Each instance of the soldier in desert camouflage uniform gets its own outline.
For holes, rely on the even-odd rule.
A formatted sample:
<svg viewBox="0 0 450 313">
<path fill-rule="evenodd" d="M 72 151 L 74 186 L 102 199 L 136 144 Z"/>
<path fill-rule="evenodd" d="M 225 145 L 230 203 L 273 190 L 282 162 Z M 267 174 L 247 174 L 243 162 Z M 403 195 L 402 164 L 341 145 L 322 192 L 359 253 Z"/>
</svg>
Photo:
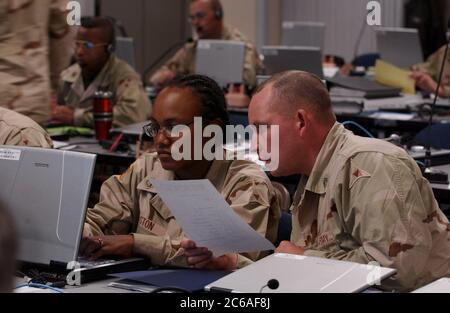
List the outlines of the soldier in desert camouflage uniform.
<svg viewBox="0 0 450 313">
<path fill-rule="evenodd" d="M 1 0 L 0 7 L 0 106 L 16 111 L 29 117 L 42 125 L 50 120 L 50 97 L 51 93 L 50 74 L 54 77 L 58 75 L 63 68 L 68 66 L 70 57 L 69 50 L 71 43 L 70 29 L 67 23 L 66 0 Z M 49 65 L 49 52 L 52 57 Z M 50 52 L 48 46 L 52 47 Z"/>
<path fill-rule="evenodd" d="M 35 122 L 29 118 L 13 111 L 0 107 L 0 145 L 11 145 L 35 147 L 52 148 L 53 144 L 48 134 Z"/>
<path fill-rule="evenodd" d="M 190 17 L 192 25 L 199 39 L 216 39 L 245 42 L 246 46 L 245 50 L 244 73 L 244 83 L 251 86 L 256 85 L 256 75 L 262 74 L 264 67 L 255 47 L 239 30 L 223 23 L 223 10 L 219 0 L 192 0 L 190 7 Z M 187 43 L 159 70 L 151 77 L 150 81 L 153 85 L 160 86 L 166 83 L 171 79 L 178 75 L 183 75 L 195 73 L 195 63 L 197 50 L 198 40 L 191 43 Z"/>
<path fill-rule="evenodd" d="M 437 84 L 445 52 L 445 45 L 436 52 L 429 57 L 425 63 L 415 65 L 413 68 L 412 78 L 416 80 L 416 85 L 422 90 L 428 93 L 435 93 L 437 88 Z M 442 82 L 439 91 L 439 97 L 450 97 L 450 54 L 448 54 L 447 57 L 442 78 Z"/>
<path fill-rule="evenodd" d="M 275 176 L 303 175 L 291 206 L 293 228 L 290 242 L 282 242 L 275 252 L 337 259 L 366 264 L 374 261 L 385 267 L 395 268 L 398 274 L 383 282 L 381 287 L 388 290 L 405 291 L 417 288 L 441 277 L 450 276 L 450 223 L 438 206 L 429 183 L 423 177 L 416 163 L 404 150 L 384 141 L 355 136 L 336 121 L 327 89 L 319 78 L 309 73 L 294 71 L 276 75 L 257 90 L 249 107 L 249 121 L 255 125 L 280 125 L 279 167 L 271 173 Z M 270 146 L 262 151 L 271 151 Z"/>
<path fill-rule="evenodd" d="M 450 275 L 450 229 L 449 222 L 438 206 L 431 188 L 415 162 L 404 150 L 384 141 L 359 137 L 354 135 L 336 122 L 327 90 L 318 78 L 304 72 L 288 72 L 275 77 L 262 87 L 252 101 L 249 113 L 251 122 L 276 124 L 281 115 L 286 126 L 280 126 L 280 136 L 286 135 L 291 124 L 297 139 L 291 139 L 289 147 L 285 146 L 282 138 L 280 144 L 280 169 L 272 174 L 279 175 L 299 173 L 304 175 L 298 187 L 291 210 L 293 214 L 293 227 L 291 242 L 283 242 L 277 251 L 294 253 L 364 263 L 375 261 L 383 266 L 397 269 L 397 274 L 383 283 L 382 288 L 400 291 L 415 289 L 441 277 Z"/>
<path fill-rule="evenodd" d="M 81 19 L 81 26 L 77 34 L 75 55 L 77 63 L 70 67 L 61 74 L 61 80 L 58 93 L 57 103 L 52 112 L 53 121 L 57 123 L 88 127 L 94 127 L 93 108 L 94 93 L 98 90 L 113 92 L 113 126 L 119 127 L 148 120 L 150 109 L 150 102 L 143 88 L 140 76 L 128 64 L 114 56 L 112 43 L 114 35 L 112 22 L 105 18 L 85 18 Z"/>
<path fill-rule="evenodd" d="M 180 244 L 186 237 L 170 210 L 162 201 L 150 180 L 209 179 L 237 214 L 252 227 L 263 236 L 274 242 L 276 238 L 280 212 L 275 192 L 268 178 L 259 166 L 249 161 L 204 160 L 196 161 L 174 161 L 170 153 L 172 144 L 179 139 L 170 137 L 170 129 L 176 125 L 186 125 L 191 127 L 195 116 L 203 117 L 204 125 L 217 124 L 224 127 L 228 122 L 224 96 L 222 92 L 215 82 L 203 76 L 195 75 L 185 77 L 170 83 L 158 96 L 152 113 L 154 126 L 159 125 L 153 133 L 157 154 L 145 154 L 122 175 L 112 177 L 104 183 L 101 190 L 100 201 L 94 208 L 88 210 L 81 250 L 86 256 L 118 255 L 126 257 L 136 254 L 148 256 L 154 265 L 188 266 Z M 225 255 L 217 260 L 232 259 L 234 266 L 240 267 L 264 255 L 264 253 L 250 253 L 241 255 Z"/>
</svg>

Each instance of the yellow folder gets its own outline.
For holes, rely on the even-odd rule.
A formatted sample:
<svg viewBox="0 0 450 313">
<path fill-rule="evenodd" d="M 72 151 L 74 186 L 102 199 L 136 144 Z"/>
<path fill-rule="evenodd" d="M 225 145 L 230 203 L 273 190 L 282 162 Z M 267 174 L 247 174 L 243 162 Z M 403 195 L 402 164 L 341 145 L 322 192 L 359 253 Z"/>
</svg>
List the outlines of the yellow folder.
<svg viewBox="0 0 450 313">
<path fill-rule="evenodd" d="M 393 87 L 402 88 L 402 92 L 405 94 L 416 94 L 415 82 L 410 76 L 411 72 L 400 68 L 381 60 L 377 60 L 375 71 L 375 79 L 378 83 L 389 86 Z"/>
</svg>

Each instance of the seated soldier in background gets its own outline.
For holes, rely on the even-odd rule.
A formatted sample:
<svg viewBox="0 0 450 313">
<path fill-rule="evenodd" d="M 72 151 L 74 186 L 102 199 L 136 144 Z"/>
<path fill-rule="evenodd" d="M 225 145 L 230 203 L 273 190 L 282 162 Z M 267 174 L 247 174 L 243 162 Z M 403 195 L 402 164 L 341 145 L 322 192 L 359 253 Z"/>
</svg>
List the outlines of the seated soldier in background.
<svg viewBox="0 0 450 313">
<path fill-rule="evenodd" d="M 81 19 L 81 26 L 77 32 L 75 55 L 77 63 L 64 71 L 61 75 L 61 81 L 56 101 L 53 105 L 52 112 L 52 122 L 78 126 L 89 127 L 94 127 L 93 110 L 93 101 L 94 93 L 98 90 L 113 92 L 113 127 L 119 127 L 148 120 L 150 110 L 150 102 L 142 85 L 140 76 L 127 64 L 116 57 L 114 53 L 114 43 L 115 39 L 113 22 L 108 19 L 100 17 L 87 17 Z"/>
<path fill-rule="evenodd" d="M 256 86 L 256 75 L 262 74 L 264 67 L 255 47 L 240 31 L 225 24 L 223 20 L 224 16 L 223 8 L 219 0 L 190 0 L 189 18 L 198 38 L 191 43 L 187 43 L 160 69 L 151 77 L 150 81 L 153 86 L 161 87 L 178 75 L 194 74 L 195 70 L 196 50 L 197 49 L 198 39 L 208 39 L 239 41 L 246 43 L 246 47 L 244 69 L 244 83 L 250 86 Z"/>
<path fill-rule="evenodd" d="M 173 80 L 158 96 L 154 105 L 151 122 L 145 129 L 147 134 L 154 138 L 156 153 L 143 155 L 122 176 L 113 176 L 104 183 L 101 189 L 100 202 L 93 208 L 88 210 L 80 251 L 82 255 L 96 259 L 105 255 L 114 255 L 122 257 L 129 257 L 135 254 L 149 257 L 153 265 L 187 266 L 184 251 L 179 245 L 186 236 L 169 209 L 163 202 L 149 179 L 175 180 L 209 179 L 237 214 L 259 233 L 271 241 L 275 243 L 280 215 L 278 201 L 270 181 L 260 166 L 250 161 L 224 160 L 207 161 L 204 155 L 200 160 L 185 160 L 175 161 L 170 149 L 182 136 L 174 137 L 171 131 L 175 126 L 184 125 L 190 129 L 190 142 L 194 142 L 194 136 L 202 136 L 203 129 L 209 125 L 219 125 L 223 130 L 229 122 L 224 95 L 217 83 L 207 77 L 198 75 L 191 75 Z M 218 261 L 225 261 L 235 267 L 241 267 L 265 254 L 259 253 L 250 253 L 241 255 L 233 254 L 224 256 Z M 202 133 L 198 135 L 194 122 L 194 117 L 203 117 Z M 203 137 L 202 138 L 202 150 L 208 140 Z"/>
<path fill-rule="evenodd" d="M 11 145 L 48 148 L 53 148 L 53 143 L 49 136 L 44 129 L 30 118 L 16 112 L 0 107 L 0 145 Z"/>
<path fill-rule="evenodd" d="M 15 232 L 14 224 L 12 218 L 9 214 L 0 204 L 0 273 L 0 294 L 3 293 L 12 292 L 13 288 L 14 280 L 14 275 L 16 268 L 17 239 Z"/>
<path fill-rule="evenodd" d="M 413 72 L 411 76 L 416 82 L 416 86 L 425 92 L 432 94 L 436 92 L 441 68 L 446 46 L 445 45 L 436 52 L 429 57 L 425 63 L 419 64 L 413 66 Z M 450 62 L 449 55 L 446 62 L 442 78 L 442 82 L 438 92 L 439 96 L 447 98 L 450 97 Z"/>
</svg>

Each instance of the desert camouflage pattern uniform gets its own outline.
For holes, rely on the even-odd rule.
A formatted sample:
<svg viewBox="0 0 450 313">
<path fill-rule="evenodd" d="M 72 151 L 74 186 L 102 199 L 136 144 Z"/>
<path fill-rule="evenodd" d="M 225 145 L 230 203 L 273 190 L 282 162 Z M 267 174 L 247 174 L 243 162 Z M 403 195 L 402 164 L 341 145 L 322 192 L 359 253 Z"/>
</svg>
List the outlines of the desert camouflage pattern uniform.
<svg viewBox="0 0 450 313">
<path fill-rule="evenodd" d="M 84 86 L 81 67 L 76 63 L 62 72 L 60 85 L 58 93 L 58 104 L 71 106 L 75 109 L 74 116 L 74 122 L 75 126 L 89 127 L 94 128 L 93 105 L 94 95 L 97 90 L 110 91 L 113 93 L 113 127 L 120 127 L 148 120 L 150 113 L 151 106 L 150 101 L 143 87 L 140 77 L 133 68 L 123 61 L 119 59 L 112 53 L 110 58 L 92 83 L 88 87 Z"/>
<path fill-rule="evenodd" d="M 256 86 L 256 75 L 260 75 L 263 74 L 264 66 L 259 56 L 255 46 L 237 29 L 231 26 L 225 25 L 221 40 L 225 40 L 245 42 L 246 46 L 245 52 L 244 69 L 244 83 L 251 86 Z M 160 71 L 169 69 L 179 75 L 186 75 L 195 73 L 196 60 L 198 40 L 193 41 L 195 42 L 185 44 L 160 70 L 154 74 L 150 80 L 152 84 L 156 85 L 155 79 Z"/>
<path fill-rule="evenodd" d="M 13 110 L 29 117 L 41 124 L 48 122 L 50 118 L 51 77 L 59 76 L 61 70 L 69 65 L 70 51 L 72 45 L 70 28 L 67 22 L 66 0 L 1 0 L 0 5 L 0 106 Z"/>
<path fill-rule="evenodd" d="M 52 148 L 53 144 L 51 139 L 44 129 L 43 129 L 35 122 L 29 118 L 16 112 L 0 107 L 0 145 L 23 146 L 47 148 Z"/>
<path fill-rule="evenodd" d="M 425 63 L 415 65 L 412 69 L 417 70 L 424 72 L 428 74 L 437 82 L 439 78 L 439 74 L 442 66 L 442 62 L 445 54 L 445 45 L 438 50 L 438 51 L 433 54 L 427 59 Z M 442 85 L 445 93 L 445 97 L 450 97 L 450 52 L 449 54 L 445 65 L 444 72 L 442 78 Z"/>
<path fill-rule="evenodd" d="M 188 266 L 179 243 L 187 238 L 170 210 L 163 202 L 149 179 L 168 180 L 176 179 L 174 173 L 163 169 L 155 154 L 144 154 L 122 176 L 113 176 L 102 185 L 99 203 L 93 208 L 88 210 L 84 231 L 84 236 L 134 234 L 134 253 L 149 257 L 153 265 Z M 275 192 L 268 178 L 257 164 L 247 161 L 223 161 L 215 160 L 212 164 L 206 176 L 238 215 L 260 234 L 272 242 L 276 241 L 280 211 Z M 259 253 L 239 254 L 237 267 L 242 267 L 268 253 Z"/>
<path fill-rule="evenodd" d="M 384 281 L 381 288 L 389 290 L 404 291 L 415 289 L 444 276 L 450 276 L 450 229 L 449 222 L 438 206 L 429 183 L 423 176 L 415 161 L 402 149 L 383 141 L 355 136 L 341 125 L 336 123 L 330 132 L 321 150 L 310 176 L 301 178 L 291 209 L 293 217 L 292 243 L 307 249 L 305 255 L 364 263 L 375 261 L 382 266 L 397 269 L 397 273 L 394 277 Z"/>
</svg>

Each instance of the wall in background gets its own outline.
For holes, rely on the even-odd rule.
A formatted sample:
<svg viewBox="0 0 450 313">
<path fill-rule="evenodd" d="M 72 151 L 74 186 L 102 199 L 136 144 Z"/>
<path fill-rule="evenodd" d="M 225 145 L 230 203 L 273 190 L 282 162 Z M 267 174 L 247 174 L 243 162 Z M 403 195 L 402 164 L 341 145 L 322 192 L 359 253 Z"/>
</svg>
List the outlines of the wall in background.
<svg viewBox="0 0 450 313">
<path fill-rule="evenodd" d="M 93 16 L 95 12 L 95 0 L 76 0 L 80 3 L 82 16 Z"/>
<path fill-rule="evenodd" d="M 259 49 L 262 45 L 271 44 L 276 44 L 280 41 L 281 19 L 281 0 L 222 0 L 225 13 L 225 22 L 240 29 Z"/>
<path fill-rule="evenodd" d="M 170 47 L 177 43 L 181 43 L 189 37 L 190 29 L 187 25 L 187 1 L 136 0 L 129 1 L 117 0 L 104 0 L 100 2 L 101 4 L 101 14 L 114 17 L 122 22 L 126 29 L 129 35 L 135 39 L 137 71 L 142 72 L 151 64 L 156 60 Z"/>
<path fill-rule="evenodd" d="M 236 27 L 248 37 L 252 42 L 256 42 L 258 37 L 258 15 L 257 17 L 258 9 L 258 3 L 262 0 L 222 0 L 222 4 L 224 8 L 225 23 L 229 24 L 232 26 Z"/>
<path fill-rule="evenodd" d="M 366 28 L 360 46 L 358 54 L 377 51 L 374 31 L 374 27 L 366 24 L 367 11 L 366 6 L 369 0 L 283 0 L 282 7 L 282 17 L 283 21 L 318 21 L 327 23 L 324 53 L 338 55 L 344 57 L 348 62 L 353 59 L 356 41 L 361 30 L 365 26 Z M 379 0 L 382 10 L 382 26 L 391 27 L 402 27 L 403 23 L 403 10 L 404 0 Z"/>
</svg>

